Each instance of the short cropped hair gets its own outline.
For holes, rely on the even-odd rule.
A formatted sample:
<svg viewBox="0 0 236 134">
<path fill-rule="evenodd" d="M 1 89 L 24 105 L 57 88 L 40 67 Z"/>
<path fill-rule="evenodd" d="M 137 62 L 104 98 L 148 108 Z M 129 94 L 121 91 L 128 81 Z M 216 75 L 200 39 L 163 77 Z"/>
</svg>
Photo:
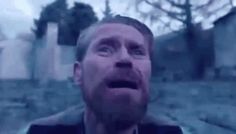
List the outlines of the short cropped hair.
<svg viewBox="0 0 236 134">
<path fill-rule="evenodd" d="M 115 15 L 117 16 L 107 18 L 100 21 L 94 24 L 82 31 L 78 39 L 76 46 L 76 60 L 80 62 L 83 61 L 85 55 L 89 45 L 91 43 L 93 32 L 95 32 L 96 28 L 101 25 L 111 23 L 117 23 L 124 24 L 130 26 L 131 26 L 137 30 L 143 35 L 145 40 L 148 43 L 149 55 L 152 60 L 153 51 L 152 47 L 153 47 L 154 38 L 152 33 L 150 29 L 144 24 L 137 20 L 132 18 L 118 15 Z"/>
</svg>

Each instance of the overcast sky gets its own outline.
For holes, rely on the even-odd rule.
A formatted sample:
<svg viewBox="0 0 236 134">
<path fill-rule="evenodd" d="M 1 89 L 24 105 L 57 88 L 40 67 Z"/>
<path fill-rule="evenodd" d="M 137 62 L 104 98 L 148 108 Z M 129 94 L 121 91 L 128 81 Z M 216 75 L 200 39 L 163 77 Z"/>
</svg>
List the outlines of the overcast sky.
<svg viewBox="0 0 236 134">
<path fill-rule="evenodd" d="M 22 33 L 30 32 L 30 29 L 33 25 L 33 20 L 34 18 L 38 18 L 43 6 L 47 5 L 47 4 L 52 2 L 55 0 L 0 0 L 0 10 L 1 8 L 0 15 L 0 26 L 3 32 L 9 37 L 14 37 L 16 34 L 24 32 Z M 127 4 L 131 4 L 126 1 L 128 0 L 112 0 L 111 2 L 112 10 L 117 14 L 121 14 L 128 15 L 134 17 L 136 16 L 135 13 L 130 10 L 130 12 L 126 12 Z M 71 6 L 72 6 L 75 1 L 87 3 L 91 5 L 94 9 L 98 17 L 101 18 L 102 16 L 102 12 L 104 9 L 104 0 L 67 0 L 70 7 Z M 131 0 L 129 1 L 129 2 L 133 1 Z"/>
<path fill-rule="evenodd" d="M 0 0 L 0 27 L 2 30 L 4 34 L 11 38 L 18 34 L 19 33 L 28 33 L 32 31 L 30 30 L 33 26 L 33 20 L 34 18 L 38 18 L 43 6 L 44 6 L 54 1 L 55 0 Z M 127 6 L 129 5 L 133 5 L 134 0 L 110 0 L 111 2 L 110 4 L 113 12 L 116 14 L 120 14 L 125 15 L 136 18 L 142 21 L 143 21 L 138 15 L 132 8 L 134 6 Z M 86 3 L 91 5 L 99 18 L 103 17 L 102 16 L 102 12 L 104 9 L 104 1 L 106 0 L 67 0 L 69 7 L 71 7 L 75 1 L 80 2 Z M 152 30 L 155 30 L 156 28 L 151 27 Z M 150 24 L 146 22 L 144 22 L 148 25 Z M 146 7 L 142 7 L 146 9 L 148 8 Z M 155 31 L 153 31 L 154 33 L 155 35 Z"/>
</svg>

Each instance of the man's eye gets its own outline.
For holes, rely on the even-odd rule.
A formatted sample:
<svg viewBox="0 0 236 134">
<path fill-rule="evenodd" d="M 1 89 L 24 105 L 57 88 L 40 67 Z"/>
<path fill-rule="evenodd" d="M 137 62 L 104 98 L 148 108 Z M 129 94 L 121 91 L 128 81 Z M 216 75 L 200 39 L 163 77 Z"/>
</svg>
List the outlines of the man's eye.
<svg viewBox="0 0 236 134">
<path fill-rule="evenodd" d="M 145 55 L 144 51 L 140 49 L 134 49 L 133 51 L 132 49 L 132 54 L 135 55 L 140 56 Z"/>
<path fill-rule="evenodd" d="M 104 45 L 98 48 L 99 55 L 100 54 L 106 56 L 111 55 L 113 52 L 114 51 L 112 47 L 110 46 Z"/>
</svg>

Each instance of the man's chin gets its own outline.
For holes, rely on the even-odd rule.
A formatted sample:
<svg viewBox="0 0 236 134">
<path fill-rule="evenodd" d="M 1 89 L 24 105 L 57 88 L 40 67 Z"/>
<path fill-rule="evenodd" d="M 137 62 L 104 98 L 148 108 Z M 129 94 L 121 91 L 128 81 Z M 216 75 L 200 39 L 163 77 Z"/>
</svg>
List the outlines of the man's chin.
<svg viewBox="0 0 236 134">
<path fill-rule="evenodd" d="M 117 130 L 124 130 L 133 126 L 137 124 L 141 121 L 144 116 L 146 112 L 146 110 L 144 110 L 139 112 L 135 111 L 137 112 L 130 111 L 126 111 L 126 113 L 114 113 L 113 117 L 111 118 L 108 117 L 107 121 L 106 119 L 106 124 L 108 124 L 116 127 Z"/>
<path fill-rule="evenodd" d="M 132 127 L 137 124 L 139 124 L 137 123 L 141 120 L 133 121 L 135 120 L 130 121 L 132 120 L 117 120 L 112 122 L 106 123 L 106 125 L 107 127 L 113 129 L 115 131 L 119 131 L 126 130 Z"/>
<path fill-rule="evenodd" d="M 124 90 L 126 91 L 119 91 L 109 92 L 105 90 L 108 90 L 103 88 L 102 92 L 94 93 L 91 97 L 87 96 L 85 101 L 86 101 L 89 107 L 93 112 L 98 120 L 103 123 L 108 124 L 112 124 L 116 125 L 121 124 L 118 126 L 123 127 L 133 125 L 139 122 L 143 117 L 146 113 L 147 109 L 147 103 L 148 103 L 146 95 L 140 96 L 140 91 Z"/>
<path fill-rule="evenodd" d="M 146 113 L 147 109 L 147 106 L 143 106 L 138 108 L 137 107 L 132 109 L 133 108 L 126 109 L 128 108 L 121 108 L 123 107 L 111 109 L 114 107 L 110 107 L 110 110 L 108 109 L 104 111 L 98 111 L 94 114 L 97 114 L 98 118 L 100 118 L 101 122 L 105 123 L 106 124 L 112 124 L 122 128 L 128 127 L 138 123 L 143 118 Z"/>
</svg>

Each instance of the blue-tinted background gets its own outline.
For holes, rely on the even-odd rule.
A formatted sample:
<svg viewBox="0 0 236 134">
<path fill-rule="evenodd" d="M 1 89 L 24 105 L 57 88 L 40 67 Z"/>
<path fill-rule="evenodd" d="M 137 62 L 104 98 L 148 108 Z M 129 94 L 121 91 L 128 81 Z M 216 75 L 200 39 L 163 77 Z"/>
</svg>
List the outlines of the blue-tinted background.
<svg viewBox="0 0 236 134">
<path fill-rule="evenodd" d="M 0 0 L 0 116 L 0 134 L 8 134 L 23 133 L 24 129 L 30 121 L 42 117 L 48 116 L 59 112 L 75 105 L 79 105 L 83 106 L 79 88 L 74 85 L 73 80 L 73 67 L 75 51 L 75 43 L 80 31 L 99 20 L 118 14 L 129 16 L 137 19 L 149 26 L 155 36 L 153 64 L 153 73 L 151 81 L 151 89 L 149 111 L 150 114 L 175 122 L 182 127 L 186 134 L 236 134 L 236 103 L 235 99 L 236 95 L 235 87 L 236 73 L 236 37 L 236 15 L 235 0 L 169 0 L 171 1 L 132 0 L 128 1 L 124 0 L 83 0 L 79 1 L 69 0 L 46 0 L 42 1 L 28 0 Z"/>
</svg>

